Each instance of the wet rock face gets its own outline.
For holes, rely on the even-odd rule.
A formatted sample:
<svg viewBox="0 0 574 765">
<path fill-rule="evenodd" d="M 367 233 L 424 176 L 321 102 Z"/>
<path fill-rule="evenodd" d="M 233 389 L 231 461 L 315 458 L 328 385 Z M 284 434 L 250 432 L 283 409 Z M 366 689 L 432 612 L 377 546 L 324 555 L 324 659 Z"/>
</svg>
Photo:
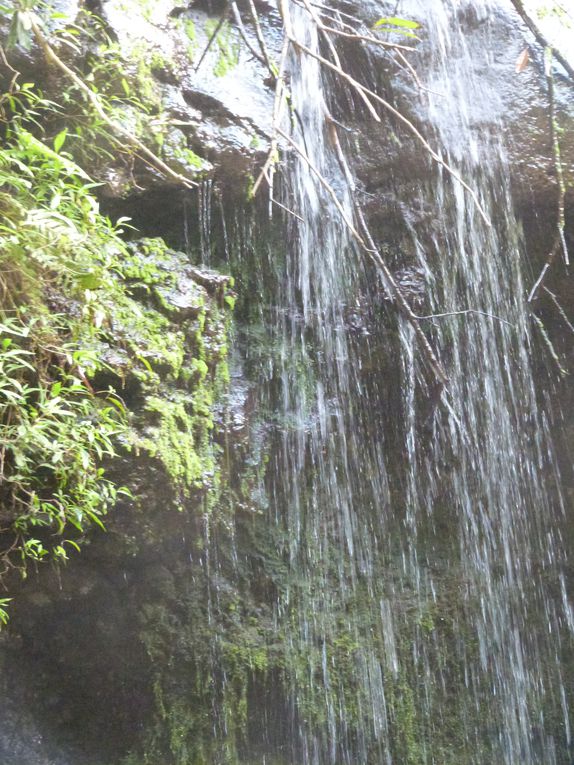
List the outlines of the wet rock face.
<svg viewBox="0 0 574 765">
<path fill-rule="evenodd" d="M 222 9 L 214 8 L 212 12 L 197 5 L 184 5 L 168 0 L 156 3 L 143 3 L 136 0 L 101 0 L 97 9 L 105 23 L 108 32 L 120 47 L 128 69 L 141 56 L 149 63 L 154 86 L 157 90 L 161 118 L 169 125 L 167 137 L 169 144 L 164 150 L 169 162 L 187 171 L 216 179 L 223 187 L 234 192 L 246 191 L 246 178 L 261 160 L 269 136 L 273 93 L 264 83 L 267 72 L 247 49 L 234 27 L 227 21 L 219 28 Z M 189 164 L 190 150 L 197 157 Z M 272 22 L 264 19 L 268 27 Z"/>
<path fill-rule="evenodd" d="M 53 0 L 51 9 L 60 15 L 46 25 L 48 37 L 64 60 L 87 77 L 95 67 L 98 89 L 105 93 L 112 85 L 124 102 L 116 116 L 167 162 L 176 171 L 191 177 L 215 179 L 231 195 L 246 196 L 247 180 L 264 158 L 270 130 L 274 88 L 265 83 L 268 72 L 246 47 L 231 19 L 219 26 L 223 8 L 186 5 L 169 0 L 94 0 L 85 6 L 72 0 Z M 171 188 L 156 172 L 138 162 L 135 167 L 120 161 L 107 161 L 104 167 L 86 169 L 107 181 L 101 195 L 117 198 L 136 191 Z M 10 51 L 10 61 L 25 79 L 35 82 L 49 96 L 59 96 L 70 84 L 48 66 L 35 45 L 29 52 L 18 48 Z M 268 7 L 260 10 L 262 23 L 271 55 L 276 54 L 278 20 Z M 76 50 L 58 42 L 58 34 L 67 24 L 75 24 L 92 32 L 78 37 L 80 45 Z M 0 16 L 0 33 L 5 40 L 12 15 L 7 12 Z M 13 73 L 2 67 L 0 74 L 4 87 L 8 86 Z M 257 43 L 252 27 L 246 22 L 246 33 L 256 49 Z"/>
<path fill-rule="evenodd" d="M 510 179 L 516 215 L 524 230 L 526 256 L 534 272 L 542 267 L 555 237 L 559 193 L 549 117 L 549 87 L 545 72 L 544 52 L 509 0 L 500 0 L 487 4 L 461 5 L 460 14 L 464 13 L 464 36 L 457 45 L 448 69 L 432 67 L 430 38 L 437 33 L 427 0 L 411 0 L 401 5 L 401 16 L 422 22 L 421 39 L 408 57 L 431 93 L 420 92 L 411 76 L 394 65 L 390 57 L 374 53 L 348 54 L 349 63 L 360 74 L 387 81 L 387 99 L 406 114 L 436 148 L 446 144 L 453 153 L 447 158 L 457 167 L 463 167 L 468 156 L 478 164 L 489 161 L 489 152 L 498 151 L 501 136 L 510 177 L 500 179 L 501 185 Z M 365 123 L 373 123 L 360 105 L 354 113 L 349 111 L 339 114 L 341 121 L 353 128 L 347 151 L 361 182 L 364 208 L 380 241 L 396 243 L 405 255 L 412 246 L 411 230 L 424 227 L 428 233 L 436 229 L 439 211 L 428 200 L 437 169 L 428 154 L 400 123 L 383 113 L 383 124 L 372 130 L 364 130 Z M 557 65 L 554 69 L 554 95 L 562 164 L 566 189 L 566 239 L 574 237 L 574 86 Z M 468 111 L 460 116 L 466 129 L 442 118 L 443 107 L 458 92 L 470 89 L 475 94 Z M 355 12 L 371 24 L 381 13 L 375 3 L 356 3 Z M 475 67 L 465 81 L 458 77 L 458 56 L 464 57 L 468 51 Z M 530 62 L 523 72 L 516 73 L 516 61 L 526 47 L 530 53 Z M 565 300 L 574 307 L 568 286 L 563 284 Z M 466 135 L 469 128 L 470 143 L 461 142 L 457 134 Z M 443 3 L 435 3 L 437 14 L 444 11 Z"/>
<path fill-rule="evenodd" d="M 182 514 L 165 510 L 171 499 L 158 466 L 142 459 L 135 471 L 133 461 L 124 463 L 125 472 L 136 482 L 142 501 L 136 514 L 120 513 L 105 538 L 99 536 L 60 577 L 52 572 L 32 582 L 18 598 L 0 691 L 0 762 L 14 765 L 87 765 L 107 759 L 115 764 L 142 736 L 142 729 L 153 712 L 153 666 L 141 643 L 142 611 L 160 604 L 173 619 L 177 597 L 172 570 L 178 568 L 183 582 L 191 579 L 199 593 L 203 574 L 200 553 L 192 540 L 203 541 L 200 524 L 182 523 Z M 241 47 L 238 62 L 225 73 L 222 49 L 213 48 L 194 72 L 208 39 L 208 22 L 217 23 L 221 8 L 210 14 L 202 2 L 189 7 L 171 2 L 130 3 L 123 0 L 104 0 L 89 6 L 104 19 L 109 34 L 118 42 L 129 71 L 134 72 L 131 51 L 142 43 L 147 61 L 155 57 L 150 77 L 162 111 L 170 126 L 166 157 L 185 171 L 196 171 L 189 151 L 199 158 L 202 170 L 230 195 L 243 196 L 246 176 L 258 166 L 268 138 L 272 95 L 263 83 L 265 70 Z M 501 92 L 498 115 L 475 114 L 477 131 L 498 129 L 503 117 L 508 135 L 517 205 L 525 229 L 528 248 L 537 266 L 543 261 L 553 229 L 556 192 L 547 127 L 548 116 L 543 75 L 538 61 L 519 77 L 512 75 L 514 62 L 526 39 L 523 30 L 505 2 L 498 45 L 489 64 L 477 57 L 477 67 L 488 70 L 491 84 Z M 355 140 L 353 155 L 363 188 L 365 209 L 380 239 L 389 242 L 388 256 L 395 276 L 414 307 L 422 312 L 426 302 L 425 275 L 418 270 L 409 229 L 425 226 L 430 235 L 437 231 L 434 208 L 418 193 L 435 172 L 421 148 L 389 121 L 374 132 L 359 113 L 351 121 Z M 108 205 L 111 212 L 130 213 L 143 233 L 181 238 L 187 204 L 197 207 L 196 197 L 166 184 L 151 172 L 138 168 L 136 181 L 143 189 L 118 199 L 131 182 L 120 165 L 109 170 Z M 183 254 L 163 253 L 159 269 L 178 278 L 141 292 L 148 304 L 175 324 L 195 321 L 203 300 L 218 296 L 224 277 L 193 268 Z M 222 431 L 225 419 L 235 441 L 247 438 L 251 405 L 244 377 L 232 378 L 231 411 L 215 415 L 217 429 Z M 411 82 L 398 78 L 393 95 L 416 118 L 419 95 Z M 574 295 L 559 266 L 550 284 L 574 308 Z M 365 374 L 379 379 L 384 349 L 365 360 Z M 348 325 L 360 338 L 368 319 L 357 309 L 349 315 Z M 163 643 L 187 658 L 192 649 L 168 631 Z M 479 42 L 484 19 L 475 14 L 468 17 L 468 33 Z M 190 645 L 203 616 L 181 617 L 190 629 Z M 568 198 L 568 238 L 574 248 L 573 201 Z M 274 16 L 264 16 L 268 38 L 274 40 Z M 572 146 L 564 136 L 564 162 L 572 163 Z M 566 119 L 569 99 L 560 95 L 561 116 Z M 150 635 L 159 624 L 152 612 L 147 625 Z M 381 11 L 374 2 L 367 16 L 374 19 Z M 41 77 L 44 68 L 23 56 Z M 126 388 L 126 394 L 135 400 L 142 391 Z M 424 45 L 417 66 L 424 72 Z M 409 16 L 408 3 L 400 12 Z"/>
<path fill-rule="evenodd" d="M 50 571 L 23 594 L 11 630 L 2 647 L 2 703 L 0 711 L 0 761 L 7 764 L 46 765 L 67 765 L 100 763 L 125 751 L 140 732 L 141 723 L 151 705 L 151 692 L 145 672 L 145 653 L 136 635 L 137 615 L 125 595 L 127 574 L 107 568 L 105 561 L 90 562 L 88 552 L 87 559 L 61 577 Z M 130 571 L 129 560 L 124 571 Z"/>
<path fill-rule="evenodd" d="M 210 46 L 209 42 L 217 28 L 221 14 L 175 3 L 171 0 L 147 4 L 135 1 L 102 0 L 99 8 L 109 32 L 118 43 L 127 62 L 134 58 L 134 51 L 145 51 L 144 55 L 152 62 L 152 72 L 159 94 L 165 119 L 171 123 L 170 133 L 173 142 L 173 129 L 185 138 L 183 146 L 193 151 L 201 160 L 201 171 L 217 178 L 225 187 L 244 183 L 244 179 L 261 155 L 261 149 L 269 133 L 272 94 L 263 84 L 265 72 L 240 41 L 236 31 L 226 21 Z M 178 160 L 177 146 L 169 159 Z M 183 159 L 184 150 L 178 154 Z"/>
</svg>

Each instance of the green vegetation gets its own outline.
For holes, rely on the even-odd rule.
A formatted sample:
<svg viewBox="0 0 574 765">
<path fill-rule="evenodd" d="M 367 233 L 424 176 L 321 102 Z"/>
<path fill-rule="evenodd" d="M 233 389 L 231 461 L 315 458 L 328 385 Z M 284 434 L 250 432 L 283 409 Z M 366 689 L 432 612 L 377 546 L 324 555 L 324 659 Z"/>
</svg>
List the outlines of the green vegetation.
<svg viewBox="0 0 574 765">
<path fill-rule="evenodd" d="M 215 39 L 215 43 L 217 47 L 217 59 L 213 70 L 215 75 L 219 77 L 224 76 L 237 66 L 239 59 L 239 53 L 240 47 L 228 22 L 224 22 L 221 27 Z M 214 34 L 220 22 L 213 20 L 206 23 L 206 32 L 209 38 Z"/>
<path fill-rule="evenodd" d="M 69 548 L 79 546 L 68 535 L 71 529 L 81 533 L 89 523 L 101 524 L 101 518 L 117 498 L 117 488 L 103 476 L 102 459 L 115 455 L 115 443 L 126 431 L 125 410 L 118 395 L 109 390 L 96 392 L 88 379 L 105 365 L 97 351 L 98 340 L 119 287 L 110 276 L 123 247 L 117 229 L 99 213 L 86 175 L 67 157 L 59 155 L 33 136 L 15 115 L 8 130 L 8 147 L 0 151 L 0 253 L 1 280 L 0 415 L 2 426 L 2 526 L 9 531 L 1 555 L 5 570 L 17 564 L 24 572 L 26 561 L 51 557 L 66 561 Z M 31 91 L 27 88 L 22 95 L 31 100 Z"/>
<path fill-rule="evenodd" d="M 190 61 L 193 62 L 197 51 L 197 37 L 196 28 L 192 19 L 184 18 L 180 23 L 182 24 L 187 40 L 187 55 Z"/>
<path fill-rule="evenodd" d="M 127 246 L 122 238 L 124 221 L 113 223 L 100 213 L 92 180 L 64 149 L 71 139 L 66 128 L 56 135 L 50 149 L 39 126 L 60 115 L 60 108 L 40 97 L 28 83 L 4 95 L 1 102 L 5 140 L 0 156 L 0 420 L 2 434 L 0 455 L 1 505 L 0 578 L 16 568 L 25 576 L 27 561 L 67 561 L 70 551 L 79 549 L 86 531 L 95 524 L 103 528 L 103 519 L 121 496 L 130 497 L 130 491 L 107 477 L 106 467 L 120 454 L 136 448 L 163 467 L 177 503 L 213 483 L 217 449 L 211 442 L 213 396 L 227 374 L 217 370 L 226 354 L 226 282 L 219 277 L 211 293 L 188 277 L 187 312 L 170 299 L 186 270 L 185 258 L 169 250 L 159 239 Z M 145 402 L 141 411 L 129 411 L 129 389 Z M 0 605 L 0 622 L 5 622 L 7 598 Z"/>
</svg>

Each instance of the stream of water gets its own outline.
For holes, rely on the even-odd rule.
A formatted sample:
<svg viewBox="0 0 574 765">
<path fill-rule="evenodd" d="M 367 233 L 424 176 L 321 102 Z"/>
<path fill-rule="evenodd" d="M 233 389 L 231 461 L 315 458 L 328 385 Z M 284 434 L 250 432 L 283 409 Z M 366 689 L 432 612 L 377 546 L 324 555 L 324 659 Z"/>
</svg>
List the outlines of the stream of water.
<svg viewBox="0 0 574 765">
<path fill-rule="evenodd" d="M 305 162 L 293 157 L 284 181 L 283 200 L 306 221 L 290 220 L 289 251 L 269 308 L 268 330 L 277 353 L 261 380 L 260 402 L 280 422 L 268 469 L 269 515 L 288 569 L 274 605 L 275 631 L 284 648 L 290 706 L 289 739 L 280 746 L 283 758 L 306 765 L 388 763 L 547 765 L 570 762 L 569 678 L 564 677 L 564 654 L 570 643 L 573 619 L 567 596 L 561 522 L 562 511 L 545 413 L 540 407 L 531 372 L 532 338 L 523 282 L 521 231 L 513 213 L 502 134 L 500 97 L 477 75 L 476 56 L 488 67 L 490 29 L 497 23 L 494 6 L 485 1 L 428 0 L 401 4 L 397 13 L 424 21 L 428 48 L 425 81 L 434 92 L 419 108 L 447 160 L 471 183 L 493 224 L 489 228 L 464 189 L 436 166 L 425 184 L 399 199 L 404 211 L 415 203 L 432 210 L 421 225 L 403 216 L 415 257 L 409 267 L 424 284 L 426 315 L 472 310 L 482 312 L 425 320 L 424 327 L 450 378 L 437 406 L 430 406 L 431 386 L 411 325 L 398 318 L 391 333 L 387 310 L 370 304 L 384 289 L 354 244 L 329 195 Z M 289 66 L 292 97 L 299 119 L 293 134 L 352 217 L 349 192 L 327 136 L 325 103 L 335 101 L 314 58 L 293 55 Z M 292 6 L 295 37 L 315 51 L 319 44 L 305 9 Z M 400 391 L 393 400 L 388 391 L 399 373 Z M 468 38 L 469 16 L 481 37 Z"/>
</svg>

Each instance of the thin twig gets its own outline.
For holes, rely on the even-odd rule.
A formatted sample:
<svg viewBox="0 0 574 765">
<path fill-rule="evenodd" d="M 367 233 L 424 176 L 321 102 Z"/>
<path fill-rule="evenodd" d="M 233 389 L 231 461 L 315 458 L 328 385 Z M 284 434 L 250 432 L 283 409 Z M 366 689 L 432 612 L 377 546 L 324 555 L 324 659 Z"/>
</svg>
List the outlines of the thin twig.
<svg viewBox="0 0 574 765">
<path fill-rule="evenodd" d="M 278 199 L 273 198 L 272 202 L 277 206 L 282 209 L 286 212 L 300 221 L 300 222 L 305 223 L 305 221 L 303 217 L 286 206 L 277 200 Z"/>
<path fill-rule="evenodd" d="M 322 3 L 311 0 L 311 4 L 319 9 L 328 11 L 339 16 L 346 18 L 361 26 L 365 24 L 364 20 L 356 16 L 337 8 L 332 7 Z"/>
<path fill-rule="evenodd" d="M 321 24 L 321 30 L 326 34 L 330 34 L 350 39 L 356 40 L 387 49 L 392 49 L 396 51 L 398 57 L 402 63 L 404 69 L 406 69 L 413 79 L 418 89 L 435 95 L 444 97 L 444 94 L 434 91 L 423 85 L 415 69 L 404 54 L 406 52 L 412 52 L 416 50 L 411 47 L 393 44 L 379 39 L 371 35 L 364 35 L 354 31 L 346 32 Z M 306 0 L 302 0 L 306 5 Z"/>
<path fill-rule="evenodd" d="M 327 10 L 322 10 L 321 13 L 322 17 L 326 19 L 330 23 L 334 23 L 338 24 L 341 31 L 347 30 L 353 34 L 356 32 L 356 27 L 349 23 L 343 20 L 338 12 Z M 301 5 L 300 0 L 294 0 L 297 4 Z M 316 3 L 312 3 L 313 7 L 318 7 Z"/>
<path fill-rule="evenodd" d="M 542 338 L 553 360 L 554 361 L 561 376 L 564 377 L 568 375 L 567 370 L 562 365 L 559 357 L 545 328 L 543 323 L 537 315 L 533 313 L 532 318 L 540 332 Z"/>
<path fill-rule="evenodd" d="M 565 203 L 566 187 L 562 165 L 560 144 L 558 136 L 558 129 L 554 88 L 554 80 L 552 70 L 552 60 L 553 52 L 550 47 L 547 51 L 547 79 L 549 96 L 551 137 L 552 141 L 554 164 L 558 186 L 559 195 L 558 202 L 558 219 L 557 223 L 558 235 L 564 256 L 565 264 L 569 266 L 569 254 L 564 234 L 565 222 Z"/>
<path fill-rule="evenodd" d="M 545 263 L 538 278 L 530 291 L 527 302 L 532 302 L 536 296 L 538 291 L 544 280 L 551 266 L 555 259 L 560 247 L 560 240 L 557 235 L 554 240 L 553 245 L 548 255 Z"/>
<path fill-rule="evenodd" d="M 364 35 L 354 30 L 347 32 L 331 27 L 329 27 L 321 23 L 321 29 L 323 32 L 349 39 L 356 40 L 387 49 L 395 50 L 405 69 L 409 72 L 413 79 L 419 90 L 434 94 L 440 96 L 445 96 L 430 89 L 423 85 L 415 69 L 405 56 L 403 52 L 413 52 L 417 49 L 410 47 L 391 43 L 382 40 L 372 35 Z M 301 1 L 307 5 L 306 0 Z"/>
<path fill-rule="evenodd" d="M 255 196 L 263 180 L 267 180 L 269 185 L 271 197 L 273 193 L 273 182 L 274 168 L 278 158 L 278 150 L 277 129 L 280 123 L 286 99 L 285 93 L 286 89 L 284 78 L 285 68 L 289 46 L 289 40 L 285 37 L 283 42 L 283 46 L 276 80 L 270 146 L 267 158 L 259 175 L 253 186 L 252 196 Z"/>
<path fill-rule="evenodd" d="M 226 6 L 223 11 L 217 24 L 208 41 L 206 46 L 203 51 L 198 63 L 194 68 L 194 72 L 198 73 L 197 72 L 212 46 L 219 33 L 220 30 L 224 23 L 226 19 L 230 9 Z"/>
<path fill-rule="evenodd" d="M 6 93 L 4 93 L 0 99 L 0 103 L 5 99 L 7 95 L 11 95 L 13 93 L 17 80 L 21 73 L 13 67 L 12 67 L 7 58 L 4 50 L 2 46 L 0 46 L 0 57 L 3 63 L 9 71 L 13 73 L 13 75 Z"/>
<path fill-rule="evenodd" d="M 349 39 L 357 40 L 369 43 L 380 47 L 407 52 L 413 52 L 417 50 L 415 48 L 385 41 L 370 35 L 364 35 L 354 31 L 352 32 L 347 32 L 323 25 L 323 30 L 332 34 Z"/>
<path fill-rule="evenodd" d="M 570 321 L 565 311 L 562 306 L 559 302 L 556 295 L 544 285 L 543 289 L 550 297 L 552 301 L 556 307 L 560 315 L 570 330 L 574 333 L 574 325 Z"/>
<path fill-rule="evenodd" d="M 331 186 L 297 145 L 283 133 L 284 137 L 291 143 L 318 178 L 321 184 L 329 193 L 354 239 L 380 270 L 384 277 L 385 288 L 401 313 L 406 317 L 413 327 L 424 353 L 436 379 L 441 388 L 445 386 L 448 380 L 446 373 L 423 332 L 418 324 L 417 318 L 377 248 L 368 228 L 361 209 L 355 197 L 355 183 L 343 153 L 335 126 L 334 121 L 329 119 L 330 136 L 346 179 L 351 195 L 355 212 L 364 233 L 363 238 L 345 211 Z"/>
<path fill-rule="evenodd" d="M 474 314 L 488 317 L 512 327 L 514 326 L 512 323 L 494 314 L 475 309 L 465 309 L 463 310 L 446 312 L 422 316 L 416 315 L 415 317 L 418 321 L 425 320 L 432 320 L 445 317 L 458 316 L 463 315 Z"/>
<path fill-rule="evenodd" d="M 235 1 L 231 3 L 231 9 L 235 23 L 241 36 L 247 47 L 254 57 L 262 64 L 267 64 L 262 54 L 254 47 L 249 38 L 246 30 L 236 2 Z"/>
<path fill-rule="evenodd" d="M 559 140 L 558 136 L 553 74 L 551 66 L 552 62 L 552 51 L 548 48 L 547 53 L 546 71 L 548 87 L 549 103 L 549 115 L 554 164 L 558 187 L 557 231 L 552 247 L 539 276 L 531 290 L 528 297 L 528 303 L 533 301 L 558 253 L 562 249 L 566 265 L 569 265 L 569 256 L 568 249 L 564 234 L 565 222 L 565 205 L 566 185 L 564 179 Z"/>
<path fill-rule="evenodd" d="M 253 0 L 248 0 L 249 9 L 255 30 L 256 37 L 264 60 L 264 62 L 272 76 L 276 76 L 277 72 L 276 68 L 273 65 L 266 46 L 264 37 L 262 33 L 259 17 Z"/>
<path fill-rule="evenodd" d="M 301 0 L 305 8 L 323 35 L 335 64 L 338 68 L 342 70 L 342 65 L 337 51 L 329 35 L 321 20 L 316 12 L 307 0 Z M 359 95 L 376 121 L 381 121 L 369 98 L 365 93 L 360 92 Z"/>
<path fill-rule="evenodd" d="M 341 203 L 332 187 L 316 167 L 303 149 L 286 133 L 279 127 L 278 132 L 299 155 L 305 162 L 318 179 L 320 183 L 331 197 L 338 211 L 346 225 L 357 240 L 363 247 L 366 247 L 365 243 L 361 236 L 355 227 Z"/>
<path fill-rule="evenodd" d="M 409 62 L 407 58 L 401 51 L 397 51 L 397 56 L 413 79 L 416 85 L 419 90 L 439 97 L 444 98 L 445 94 L 433 90 L 424 85 L 421 81 L 413 65 Z"/>
<path fill-rule="evenodd" d="M 412 326 L 420 346 L 437 382 L 438 388 L 437 393 L 445 387 L 448 382 L 448 377 L 434 350 L 420 326 L 419 322 L 403 292 L 385 262 L 374 241 L 367 224 L 361 207 L 356 198 L 355 190 L 355 182 L 342 149 L 334 121 L 329 118 L 330 137 L 350 191 L 355 214 L 363 232 L 364 237 L 359 237 L 357 241 L 375 265 L 382 273 L 384 286 L 390 298 L 395 304 L 397 308 Z"/>
</svg>

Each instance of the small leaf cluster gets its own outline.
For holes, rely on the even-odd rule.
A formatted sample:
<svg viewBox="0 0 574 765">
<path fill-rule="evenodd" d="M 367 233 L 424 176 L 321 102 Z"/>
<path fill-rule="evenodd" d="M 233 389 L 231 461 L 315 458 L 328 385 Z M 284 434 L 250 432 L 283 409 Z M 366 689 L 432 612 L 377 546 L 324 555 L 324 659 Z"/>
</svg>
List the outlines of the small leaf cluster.
<svg viewBox="0 0 574 765">
<path fill-rule="evenodd" d="M 41 25 L 41 20 L 33 10 L 38 4 L 37 0 L 16 0 L 7 42 L 8 47 L 15 45 L 19 45 L 25 49 L 29 49 L 31 45 L 33 37 L 33 24 Z M 0 9 L 4 12 L 9 12 L 9 8 L 2 6 Z"/>
</svg>

